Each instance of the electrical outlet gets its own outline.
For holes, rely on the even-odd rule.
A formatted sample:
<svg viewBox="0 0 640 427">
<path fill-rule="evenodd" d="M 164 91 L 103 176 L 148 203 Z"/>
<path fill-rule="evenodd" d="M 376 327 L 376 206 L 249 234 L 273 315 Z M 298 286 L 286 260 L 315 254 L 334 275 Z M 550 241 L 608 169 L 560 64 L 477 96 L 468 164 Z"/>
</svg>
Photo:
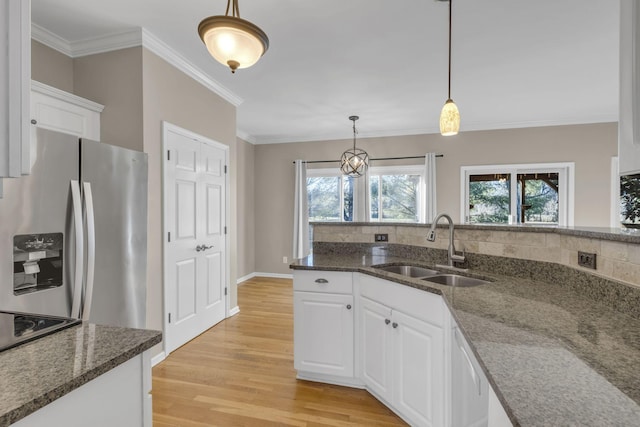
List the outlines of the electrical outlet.
<svg viewBox="0 0 640 427">
<path fill-rule="evenodd" d="M 388 234 L 375 234 L 375 239 L 374 237 L 375 242 L 388 242 Z"/>
<path fill-rule="evenodd" d="M 578 265 L 583 267 L 592 269 L 596 269 L 596 254 L 594 253 L 590 253 L 579 251 L 578 254 Z"/>
<path fill-rule="evenodd" d="M 288 258 L 287 256 L 283 256 L 283 263 L 286 264 L 288 263 Z"/>
</svg>

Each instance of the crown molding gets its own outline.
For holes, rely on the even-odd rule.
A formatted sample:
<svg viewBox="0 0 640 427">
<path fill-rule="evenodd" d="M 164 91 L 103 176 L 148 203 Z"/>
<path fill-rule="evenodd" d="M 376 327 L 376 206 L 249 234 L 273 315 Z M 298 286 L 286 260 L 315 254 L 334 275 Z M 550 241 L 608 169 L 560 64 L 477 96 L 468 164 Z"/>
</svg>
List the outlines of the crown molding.
<svg viewBox="0 0 640 427">
<path fill-rule="evenodd" d="M 254 145 L 258 143 L 255 137 L 239 129 L 236 132 L 237 137 L 249 143 Z"/>
<path fill-rule="evenodd" d="M 244 100 L 220 83 L 192 64 L 176 51 L 160 40 L 147 30 L 142 29 L 142 46 L 160 57 L 210 90 L 223 98 L 237 108 Z"/>
<path fill-rule="evenodd" d="M 595 116 L 576 118 L 567 117 L 560 120 L 544 120 L 534 121 L 483 123 L 463 122 L 459 133 L 475 131 L 485 131 L 515 129 L 545 127 L 581 125 L 618 122 L 618 116 L 615 114 L 603 114 Z M 254 142 L 251 144 L 258 145 L 292 143 L 329 141 L 340 140 L 346 140 L 352 138 L 347 132 L 338 133 L 310 135 L 309 134 L 288 136 L 281 135 L 269 136 L 261 136 L 253 137 Z M 358 139 L 370 138 L 394 137 L 415 135 L 438 134 L 440 131 L 438 126 L 434 126 L 429 128 L 415 129 L 407 129 L 366 132 L 358 131 Z"/>
<path fill-rule="evenodd" d="M 224 99 L 236 107 L 243 103 L 243 99 L 191 63 L 175 50 L 167 45 L 146 29 L 140 28 L 98 37 L 70 42 L 60 37 L 46 29 L 32 23 L 32 38 L 37 41 L 72 58 L 75 58 L 133 47 L 142 46 Z"/>
<path fill-rule="evenodd" d="M 34 80 L 31 80 L 31 88 L 32 92 L 39 93 L 65 102 L 94 112 L 101 113 L 104 109 L 103 105 L 56 88 Z"/>
<path fill-rule="evenodd" d="M 143 40 L 141 29 L 133 29 L 127 31 L 81 40 L 70 42 L 71 50 L 74 58 L 113 51 L 128 48 L 140 46 Z"/>
<path fill-rule="evenodd" d="M 69 42 L 46 29 L 42 27 L 32 23 L 31 28 L 31 37 L 38 42 L 47 46 L 69 57 L 73 57 L 73 53 Z"/>
</svg>

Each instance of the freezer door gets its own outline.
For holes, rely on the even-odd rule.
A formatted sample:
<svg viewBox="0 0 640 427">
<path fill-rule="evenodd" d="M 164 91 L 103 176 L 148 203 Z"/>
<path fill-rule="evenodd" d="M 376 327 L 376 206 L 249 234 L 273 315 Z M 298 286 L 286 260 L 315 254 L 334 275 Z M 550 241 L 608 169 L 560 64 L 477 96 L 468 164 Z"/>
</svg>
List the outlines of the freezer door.
<svg viewBox="0 0 640 427">
<path fill-rule="evenodd" d="M 36 157 L 30 175 L 4 180 L 4 196 L 0 201 L 0 308 L 7 310 L 63 316 L 70 316 L 75 260 L 75 238 L 71 196 L 71 181 L 79 179 L 79 139 L 75 137 L 54 132 L 38 129 L 32 153 Z M 14 235 L 34 235 L 47 233 L 63 233 L 63 249 L 62 253 L 63 285 L 35 292 L 14 295 Z"/>
<path fill-rule="evenodd" d="M 90 183 L 95 227 L 95 260 L 88 259 L 87 264 L 94 260 L 94 281 L 89 316 L 89 320 L 94 323 L 128 327 L 144 328 L 146 323 L 147 217 L 147 155 L 142 153 L 106 144 L 83 140 L 81 144 L 81 176 L 84 190 Z M 84 202 L 89 202 L 85 192 Z"/>
</svg>

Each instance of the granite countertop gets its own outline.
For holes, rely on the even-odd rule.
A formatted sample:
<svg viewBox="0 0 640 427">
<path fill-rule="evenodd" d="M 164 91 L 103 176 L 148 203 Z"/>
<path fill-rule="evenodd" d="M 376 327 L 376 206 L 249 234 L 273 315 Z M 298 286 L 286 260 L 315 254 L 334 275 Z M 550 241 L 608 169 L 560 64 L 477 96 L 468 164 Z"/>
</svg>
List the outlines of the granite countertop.
<svg viewBox="0 0 640 427">
<path fill-rule="evenodd" d="M 8 426 L 141 353 L 161 341 L 162 337 L 161 332 L 155 331 L 104 326 L 87 323 L 83 323 L 5 351 L 0 353 L 0 427 Z"/>
<path fill-rule="evenodd" d="M 471 270 L 466 274 L 492 280 L 491 284 L 470 288 L 455 288 L 384 272 L 369 266 L 380 264 L 408 264 L 434 267 L 432 263 L 377 253 L 357 254 L 317 254 L 295 262 L 290 266 L 294 269 L 356 271 L 442 295 L 502 403 L 514 426 L 640 426 L 640 318 L 601 303 L 564 282 L 566 277 L 553 284 L 529 279 Z"/>
</svg>

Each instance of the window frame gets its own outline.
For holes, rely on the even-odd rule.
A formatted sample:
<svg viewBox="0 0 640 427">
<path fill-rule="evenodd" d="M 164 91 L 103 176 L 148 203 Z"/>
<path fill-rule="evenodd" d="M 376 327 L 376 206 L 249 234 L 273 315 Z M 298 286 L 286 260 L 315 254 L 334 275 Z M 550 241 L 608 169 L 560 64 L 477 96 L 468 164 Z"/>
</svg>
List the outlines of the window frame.
<svg viewBox="0 0 640 427">
<path fill-rule="evenodd" d="M 320 177 L 325 178 L 338 177 L 340 181 L 339 185 L 340 193 L 339 201 L 340 199 L 339 214 L 340 221 L 322 221 L 325 222 L 341 223 L 348 222 L 354 222 L 352 221 L 344 221 L 344 182 L 345 176 L 341 172 L 339 168 L 316 168 L 312 169 L 307 169 L 306 178 L 313 178 Z M 310 220 L 309 220 L 311 222 L 315 222 Z M 354 216 L 355 218 L 355 211 Z"/>
<path fill-rule="evenodd" d="M 574 226 L 575 185 L 575 162 L 557 162 L 552 163 L 510 164 L 483 165 L 473 166 L 461 166 L 460 171 L 460 223 L 469 225 L 469 176 L 479 174 L 510 174 L 510 206 L 509 225 L 520 226 L 527 226 L 518 222 L 515 212 L 517 212 L 517 198 L 518 190 L 517 175 L 529 173 L 558 173 L 558 226 Z"/>
<path fill-rule="evenodd" d="M 375 219 L 371 218 L 371 213 L 370 211 L 368 221 L 382 224 L 389 223 L 400 222 L 410 224 L 417 224 L 424 223 L 426 217 L 425 206 L 426 190 L 425 165 L 400 165 L 396 166 L 385 166 L 369 167 L 367 187 L 369 198 L 371 201 L 371 176 L 396 175 L 420 175 L 420 180 L 418 187 L 417 203 L 418 213 L 418 222 L 396 221 L 382 221 L 380 213 L 379 218 Z M 379 196 L 378 205 L 378 212 L 382 213 L 382 198 Z"/>
</svg>

